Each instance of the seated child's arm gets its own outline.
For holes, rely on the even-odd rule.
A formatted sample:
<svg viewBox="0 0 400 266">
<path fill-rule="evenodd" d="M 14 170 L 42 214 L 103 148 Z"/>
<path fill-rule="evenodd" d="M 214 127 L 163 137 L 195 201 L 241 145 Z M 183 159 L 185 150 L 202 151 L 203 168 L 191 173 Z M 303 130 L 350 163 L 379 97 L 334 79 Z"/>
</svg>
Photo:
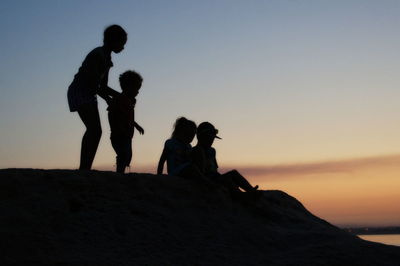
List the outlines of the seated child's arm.
<svg viewBox="0 0 400 266">
<path fill-rule="evenodd" d="M 144 129 L 136 122 L 134 122 L 134 127 L 138 130 L 141 135 L 145 134 L 144 133 Z"/>
<path fill-rule="evenodd" d="M 167 152 L 165 148 L 164 148 L 162 153 L 160 157 L 159 164 L 158 162 L 157 174 L 160 175 L 163 173 L 163 167 L 165 162 L 167 158 Z"/>
</svg>

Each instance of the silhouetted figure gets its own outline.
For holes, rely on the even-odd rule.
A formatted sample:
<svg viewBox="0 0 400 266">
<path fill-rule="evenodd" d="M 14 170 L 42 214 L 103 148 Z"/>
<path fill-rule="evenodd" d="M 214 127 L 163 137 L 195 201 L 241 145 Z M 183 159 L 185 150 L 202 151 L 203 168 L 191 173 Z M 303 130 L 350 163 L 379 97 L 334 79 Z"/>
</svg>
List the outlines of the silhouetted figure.
<svg viewBox="0 0 400 266">
<path fill-rule="evenodd" d="M 195 136 L 196 132 L 196 123 L 183 117 L 179 117 L 176 121 L 174 125 L 174 129 L 171 138 L 166 141 L 164 147 L 163 151 L 160 158 L 157 170 L 157 174 L 162 174 L 163 172 L 164 163 L 167 162 L 167 171 L 169 175 L 181 176 L 182 170 L 190 166 L 191 162 L 191 158 L 190 156 L 192 147 L 190 144 L 193 140 Z"/>
<path fill-rule="evenodd" d="M 111 58 L 111 52 L 118 53 L 122 51 L 127 40 L 127 34 L 121 26 L 117 25 L 113 25 L 106 28 L 104 32 L 103 46 L 95 48 L 87 55 L 68 89 L 68 100 L 70 111 L 73 112 L 77 111 L 86 128 L 82 141 L 80 163 L 79 170 L 90 170 L 95 156 L 102 132 L 97 102 L 97 95 L 101 96 L 108 104 L 112 97 L 116 97 L 119 93 L 107 86 L 109 70 L 113 65 Z"/>
<path fill-rule="evenodd" d="M 209 188 L 215 187 L 199 170 L 196 165 L 194 165 L 191 159 L 191 153 L 192 147 L 190 144 L 194 139 L 196 132 L 196 123 L 183 117 L 181 117 L 176 120 L 171 138 L 166 141 L 158 165 L 157 174 L 162 174 L 163 172 L 164 163 L 167 162 L 167 169 L 168 175 L 177 176 L 188 178 L 198 181 L 203 185 L 205 185 Z"/>
<path fill-rule="evenodd" d="M 137 73 L 133 71 L 127 71 L 120 75 L 119 79 L 122 92 L 121 94 L 114 97 L 110 102 L 108 109 L 108 115 L 111 132 L 111 137 L 110 137 L 112 145 L 117 155 L 116 159 L 117 171 L 119 173 L 124 173 L 126 167 L 130 165 L 132 154 L 132 141 L 135 127 L 139 132 L 140 134 L 144 134 L 144 130 L 139 124 L 135 122 L 134 108 L 136 103 L 136 97 L 138 94 L 142 84 L 142 77 Z"/>
<path fill-rule="evenodd" d="M 192 161 L 197 167 L 203 175 L 215 182 L 221 184 L 227 188 L 234 195 L 240 192 L 239 188 L 240 188 L 247 192 L 257 192 L 258 186 L 253 187 L 238 171 L 234 170 L 228 172 L 224 174 L 220 174 L 218 171 L 218 164 L 216 158 L 216 150 L 212 146 L 215 138 L 220 139 L 217 135 L 218 131 L 211 123 L 207 122 L 202 122 L 197 129 L 197 136 L 198 142 L 196 146 L 192 149 Z"/>
</svg>

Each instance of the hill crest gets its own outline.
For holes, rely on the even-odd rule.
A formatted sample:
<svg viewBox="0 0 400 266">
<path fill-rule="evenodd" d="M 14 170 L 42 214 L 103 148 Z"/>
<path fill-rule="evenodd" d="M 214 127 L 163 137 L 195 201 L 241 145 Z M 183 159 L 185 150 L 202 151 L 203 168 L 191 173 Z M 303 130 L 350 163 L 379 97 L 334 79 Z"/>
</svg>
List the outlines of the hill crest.
<svg viewBox="0 0 400 266">
<path fill-rule="evenodd" d="M 311 214 L 298 200 L 281 191 L 263 191 L 262 197 L 256 201 L 233 200 L 222 190 L 208 188 L 194 181 L 170 176 L 146 174 L 134 174 L 122 175 L 110 172 L 91 171 L 18 169 L 2 169 L 0 173 L 0 249 L 3 253 L 4 265 L 203 265 L 398 265 L 400 261 L 400 248 L 364 241 Z"/>
</svg>

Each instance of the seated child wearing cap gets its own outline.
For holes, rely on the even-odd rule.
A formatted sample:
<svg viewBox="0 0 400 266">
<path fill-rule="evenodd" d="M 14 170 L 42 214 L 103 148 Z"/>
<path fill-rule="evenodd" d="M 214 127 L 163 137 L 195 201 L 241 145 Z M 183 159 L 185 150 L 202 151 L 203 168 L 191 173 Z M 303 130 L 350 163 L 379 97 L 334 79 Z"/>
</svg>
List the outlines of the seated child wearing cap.
<svg viewBox="0 0 400 266">
<path fill-rule="evenodd" d="M 197 131 L 197 136 L 198 142 L 196 146 L 192 149 L 192 158 L 193 162 L 197 167 L 203 175 L 216 182 L 219 183 L 228 188 L 231 193 L 236 194 L 240 192 L 240 188 L 247 192 L 257 192 L 258 186 L 253 187 L 238 171 L 232 170 L 226 173 L 222 174 L 218 173 L 218 164 L 216 158 L 216 150 L 212 146 L 215 138 L 222 139 L 217 136 L 218 131 L 211 123 L 207 122 L 203 122 L 198 126 Z"/>
</svg>

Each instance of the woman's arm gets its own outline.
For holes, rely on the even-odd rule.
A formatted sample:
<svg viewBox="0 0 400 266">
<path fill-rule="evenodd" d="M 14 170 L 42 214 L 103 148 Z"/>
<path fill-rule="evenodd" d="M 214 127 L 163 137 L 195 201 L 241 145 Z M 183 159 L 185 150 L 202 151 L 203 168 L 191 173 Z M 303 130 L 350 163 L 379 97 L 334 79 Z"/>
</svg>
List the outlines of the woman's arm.
<svg viewBox="0 0 400 266">
<path fill-rule="evenodd" d="M 112 98 L 118 96 L 120 93 L 109 87 L 108 86 L 108 78 L 109 70 L 107 70 L 102 79 L 99 86 L 98 95 L 104 99 L 108 104 L 111 99 Z"/>
<path fill-rule="evenodd" d="M 164 164 L 167 158 L 167 153 L 165 148 L 164 148 L 162 153 L 160 157 L 159 164 L 158 162 L 157 174 L 160 175 L 164 172 L 163 171 Z"/>
</svg>

